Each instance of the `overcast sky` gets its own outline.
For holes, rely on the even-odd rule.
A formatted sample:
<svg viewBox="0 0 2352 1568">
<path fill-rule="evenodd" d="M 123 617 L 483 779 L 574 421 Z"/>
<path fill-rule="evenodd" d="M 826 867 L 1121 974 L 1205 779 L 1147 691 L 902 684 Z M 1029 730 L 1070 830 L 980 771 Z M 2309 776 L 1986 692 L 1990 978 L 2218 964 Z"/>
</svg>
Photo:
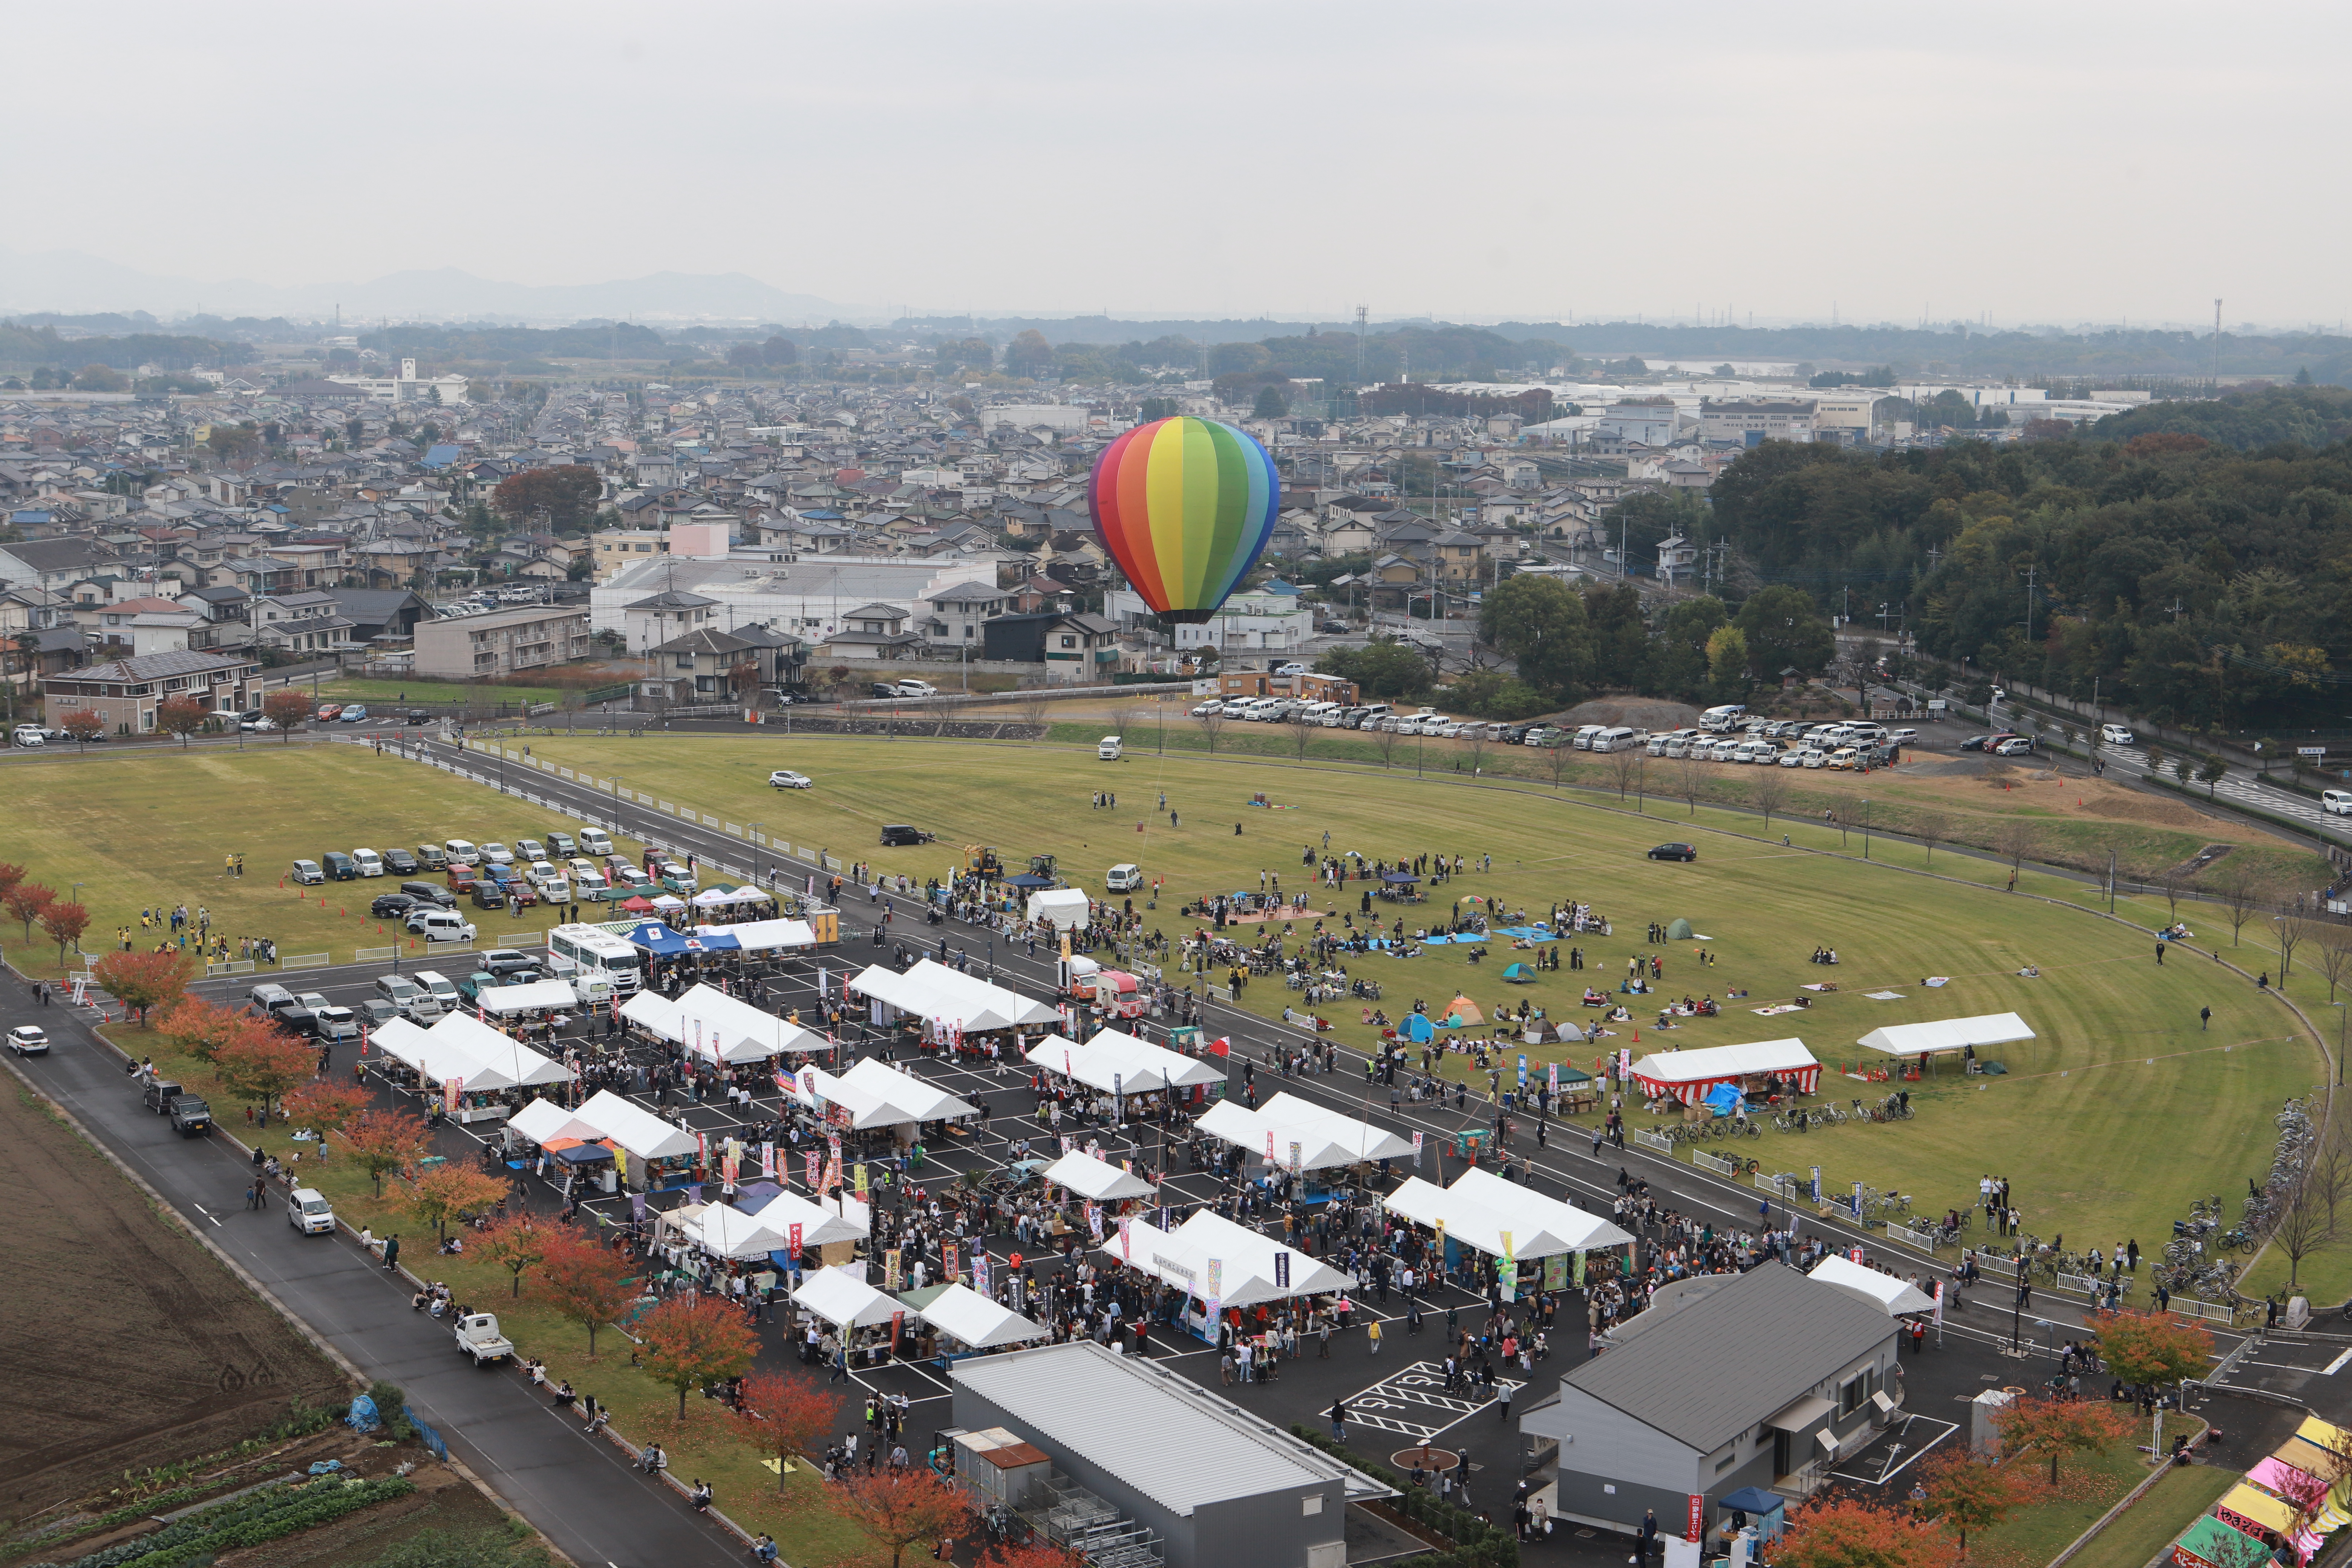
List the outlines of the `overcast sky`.
<svg viewBox="0 0 2352 1568">
<path fill-rule="evenodd" d="M 1755 5 L 1242 4 L 671 5 L 81 4 L 15 9 L 10 122 L 46 155 L 0 243 L 20 250 L 78 249 L 152 271 L 295 285 L 447 265 L 513 282 L 580 284 L 660 270 L 747 273 L 783 289 L 894 310 L 1340 317 L 1361 301 L 1378 317 L 1688 317 L 1702 308 L 1759 320 L 2209 321 L 2217 294 L 2231 322 L 2334 323 L 2352 308 L 2338 101 L 2352 6 L 2286 4 Z"/>
</svg>

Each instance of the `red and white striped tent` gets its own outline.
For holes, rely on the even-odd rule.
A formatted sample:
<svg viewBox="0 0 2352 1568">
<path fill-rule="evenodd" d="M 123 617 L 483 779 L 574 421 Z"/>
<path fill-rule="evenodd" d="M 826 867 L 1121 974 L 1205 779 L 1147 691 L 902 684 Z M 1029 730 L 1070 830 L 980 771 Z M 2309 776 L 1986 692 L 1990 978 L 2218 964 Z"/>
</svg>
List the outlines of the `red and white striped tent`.
<svg viewBox="0 0 2352 1568">
<path fill-rule="evenodd" d="M 1633 1067 L 1633 1077 L 1648 1096 L 1669 1095 L 1686 1103 L 1695 1102 L 1716 1086 L 1727 1083 L 1745 1088 L 1749 1079 L 1784 1075 L 1801 1093 L 1811 1094 L 1816 1091 L 1821 1067 L 1801 1039 L 1790 1038 L 1690 1050 L 1656 1053 L 1643 1058 Z"/>
</svg>

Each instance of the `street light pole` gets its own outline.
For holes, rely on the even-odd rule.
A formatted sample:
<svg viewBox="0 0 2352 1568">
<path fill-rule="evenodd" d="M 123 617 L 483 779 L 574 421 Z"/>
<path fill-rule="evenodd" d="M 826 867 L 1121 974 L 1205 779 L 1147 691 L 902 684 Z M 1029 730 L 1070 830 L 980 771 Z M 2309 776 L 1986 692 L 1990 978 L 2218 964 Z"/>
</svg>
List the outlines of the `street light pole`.
<svg viewBox="0 0 2352 1568">
<path fill-rule="evenodd" d="M 2027 1288 L 2025 1279 L 2025 1262 L 2021 1245 L 2019 1255 L 2016 1260 L 2015 1278 L 2016 1289 L 2013 1300 L 2011 1353 L 2019 1353 L 2021 1330 L 2021 1308 Z"/>
</svg>

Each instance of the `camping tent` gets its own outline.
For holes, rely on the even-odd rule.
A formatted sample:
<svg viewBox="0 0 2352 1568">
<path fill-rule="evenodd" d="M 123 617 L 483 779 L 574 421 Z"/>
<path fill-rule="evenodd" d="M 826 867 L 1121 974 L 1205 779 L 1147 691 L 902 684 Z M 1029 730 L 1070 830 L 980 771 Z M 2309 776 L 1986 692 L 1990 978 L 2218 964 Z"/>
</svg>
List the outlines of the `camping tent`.
<svg viewBox="0 0 2352 1568">
<path fill-rule="evenodd" d="M 1821 1067 L 1800 1039 L 1790 1038 L 1648 1055 L 1633 1064 L 1633 1076 L 1647 1095 L 1670 1095 L 1689 1104 L 1718 1083 L 1740 1083 L 1750 1077 L 1788 1075 L 1802 1094 L 1815 1092 Z"/>
<path fill-rule="evenodd" d="M 848 1268 L 822 1268 L 807 1274 L 792 1298 L 805 1310 L 842 1329 L 886 1324 L 904 1308 L 895 1299 L 864 1282 Z"/>
<path fill-rule="evenodd" d="M 1693 940 L 1696 932 L 1687 919 L 1676 918 L 1666 928 L 1665 940 L 1676 942 Z"/>
<path fill-rule="evenodd" d="M 1171 1233 L 1139 1225 L 1129 1233 L 1133 1266 L 1205 1300 L 1210 1296 L 1210 1260 L 1221 1263 L 1218 1298 L 1226 1307 L 1245 1307 L 1266 1301 L 1347 1289 L 1347 1276 L 1259 1232 L 1202 1209 Z M 1288 1286 L 1278 1284 L 1276 1254 L 1288 1253 Z M 1112 1234 L 1108 1249 L 1118 1255 L 1117 1236 Z"/>
<path fill-rule="evenodd" d="M 1501 1255 L 1503 1232 L 1510 1233 L 1512 1258 L 1522 1260 L 1627 1245 L 1633 1238 L 1615 1225 L 1562 1201 L 1550 1198 L 1474 1167 L 1446 1188 L 1412 1176 L 1385 1201 L 1388 1210 L 1432 1228 L 1443 1219 L 1448 1237 L 1492 1256 Z"/>
<path fill-rule="evenodd" d="M 1448 1005 L 1444 1016 L 1447 1021 L 1466 1025 L 1485 1023 L 1484 1016 L 1475 1003 L 1465 994 L 1458 994 Z"/>
<path fill-rule="evenodd" d="M 1068 929 L 1085 925 L 1089 918 L 1090 901 L 1084 889 L 1065 888 L 1042 890 L 1031 893 L 1026 903 L 1027 919 L 1033 921 L 1045 921 L 1058 928 Z"/>
<path fill-rule="evenodd" d="M 2035 1039 L 2034 1033 L 2015 1012 L 1885 1026 L 1861 1037 L 1858 1042 L 1863 1047 L 1899 1057 L 1960 1052 L 1971 1047 L 1980 1048 Z"/>
<path fill-rule="evenodd" d="M 1934 1300 L 1902 1279 L 1855 1263 L 1844 1256 L 1831 1253 L 1809 1272 L 1809 1278 L 1838 1288 L 1882 1308 L 1893 1317 L 1933 1311 Z"/>
<path fill-rule="evenodd" d="M 1079 1150 L 1065 1154 L 1043 1173 L 1045 1180 L 1097 1202 L 1149 1196 L 1153 1190 L 1150 1184 L 1143 1178 Z"/>
<path fill-rule="evenodd" d="M 946 1286 L 918 1310 L 916 1315 L 937 1331 L 975 1350 L 1045 1339 L 1051 1331 L 958 1282 Z"/>
<path fill-rule="evenodd" d="M 1532 967 L 1523 963 L 1515 963 L 1507 966 L 1502 973 L 1502 978 L 1507 982 L 1516 984 L 1534 984 L 1538 977 Z"/>
</svg>

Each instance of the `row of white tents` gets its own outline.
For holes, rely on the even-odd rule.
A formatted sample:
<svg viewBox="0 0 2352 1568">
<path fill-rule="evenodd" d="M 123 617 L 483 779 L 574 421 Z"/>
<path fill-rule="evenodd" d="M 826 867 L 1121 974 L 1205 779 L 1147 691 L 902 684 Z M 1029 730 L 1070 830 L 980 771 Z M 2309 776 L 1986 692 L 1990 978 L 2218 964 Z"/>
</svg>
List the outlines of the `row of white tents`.
<svg viewBox="0 0 2352 1568">
<path fill-rule="evenodd" d="M 686 1046 L 692 1052 L 726 1065 L 767 1060 L 787 1053 L 828 1050 L 834 1044 L 822 1034 L 810 1030 L 706 984 L 698 984 L 675 999 L 646 989 L 632 996 L 621 1008 L 621 1016 L 661 1037 Z"/>
<path fill-rule="evenodd" d="M 452 1012 L 426 1029 L 403 1017 L 390 1020 L 372 1031 L 371 1044 L 387 1057 L 414 1069 L 425 1086 L 437 1088 L 454 1081 L 466 1092 L 495 1092 L 510 1089 L 542 1087 L 572 1082 L 576 1071 L 469 1015 Z"/>
<path fill-rule="evenodd" d="M 875 1058 L 862 1058 L 845 1074 L 836 1075 L 807 1066 L 792 1081 L 791 1095 L 807 1108 L 822 1112 L 831 1105 L 845 1109 L 853 1131 L 975 1116 L 979 1109 L 961 1099 Z"/>
<path fill-rule="evenodd" d="M 1804 1094 L 1817 1092 L 1821 1064 L 1801 1038 L 1789 1038 L 1648 1054 L 1633 1064 L 1632 1076 L 1646 1091 L 1694 1101 L 1715 1085 L 1761 1077 L 1786 1077 Z M 2014 1012 L 1885 1026 L 1870 1032 L 1856 1041 L 1863 1048 L 1898 1058 L 1953 1054 L 2034 1039 L 2034 1033 Z"/>
<path fill-rule="evenodd" d="M 1158 1047 L 1132 1035 L 1105 1028 L 1082 1046 L 1059 1034 L 1045 1036 L 1025 1051 L 1026 1059 L 1034 1065 L 1106 1093 L 1134 1094 L 1223 1083 L 1227 1074 L 1223 1065 Z"/>
<path fill-rule="evenodd" d="M 1255 1110 L 1230 1099 L 1214 1104 L 1197 1121 L 1198 1130 L 1245 1149 L 1286 1170 L 1307 1172 L 1386 1159 L 1411 1158 L 1415 1151 L 1411 1139 L 1313 1104 L 1284 1091 Z"/>
<path fill-rule="evenodd" d="M 1062 1023 L 1062 1014 L 1055 1005 L 1033 1000 L 1009 989 L 964 973 L 927 958 L 902 973 L 874 964 L 847 981 L 848 990 L 900 1013 L 951 1026 L 966 1033 L 1011 1028 L 1054 1026 Z"/>
</svg>

